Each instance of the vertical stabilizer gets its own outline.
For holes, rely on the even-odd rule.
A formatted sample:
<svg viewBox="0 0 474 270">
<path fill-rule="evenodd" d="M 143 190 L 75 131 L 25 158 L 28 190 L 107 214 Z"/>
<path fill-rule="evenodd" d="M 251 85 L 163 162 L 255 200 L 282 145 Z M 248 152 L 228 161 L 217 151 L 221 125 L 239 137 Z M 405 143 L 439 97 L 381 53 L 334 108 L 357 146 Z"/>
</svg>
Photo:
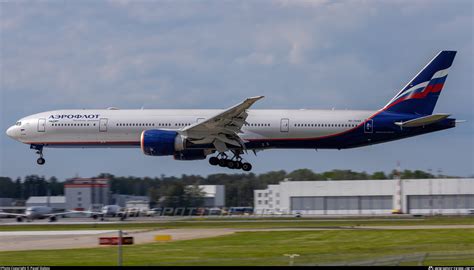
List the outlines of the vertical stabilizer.
<svg viewBox="0 0 474 270">
<path fill-rule="evenodd" d="M 450 68 L 456 55 L 456 51 L 441 51 L 389 102 L 383 109 L 387 111 L 402 113 L 408 113 L 424 115 L 430 115 L 433 111 L 439 96 L 442 90 Z"/>
</svg>

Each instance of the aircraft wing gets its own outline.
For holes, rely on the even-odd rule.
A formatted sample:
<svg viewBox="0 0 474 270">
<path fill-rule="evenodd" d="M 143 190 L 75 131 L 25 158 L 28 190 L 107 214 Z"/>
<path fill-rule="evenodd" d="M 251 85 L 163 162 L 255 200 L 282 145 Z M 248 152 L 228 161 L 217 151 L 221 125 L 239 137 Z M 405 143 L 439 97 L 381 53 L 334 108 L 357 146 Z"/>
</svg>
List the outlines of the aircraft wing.
<svg viewBox="0 0 474 270">
<path fill-rule="evenodd" d="M 68 213 L 78 213 L 94 215 L 102 216 L 106 214 L 104 212 L 90 211 L 73 211 Z M 116 214 L 126 214 L 126 211 L 117 211 Z"/>
<path fill-rule="evenodd" d="M 257 101 L 263 98 L 263 96 L 258 96 L 245 99 L 244 101 L 229 108 L 218 114 L 203 121 L 184 128 L 181 133 L 188 138 L 189 141 L 196 144 L 212 143 L 220 153 L 228 150 L 226 144 L 233 145 L 239 147 L 244 148 L 244 143 L 238 135 L 241 131 L 242 126 L 246 123 L 246 119 L 248 115 L 246 111 L 249 108 Z"/>
<path fill-rule="evenodd" d="M 76 213 L 83 213 L 83 211 L 77 211 L 74 210 L 70 211 L 62 212 L 54 213 L 46 214 L 43 216 L 49 217 L 53 216 L 66 215 Z"/>
<path fill-rule="evenodd" d="M 19 216 L 24 217 L 27 215 L 23 214 L 12 213 L 2 212 L 0 211 L 0 216 Z"/>
<path fill-rule="evenodd" d="M 73 213 L 89 214 L 92 215 L 104 215 L 104 213 L 103 212 L 89 211 L 73 211 Z"/>
<path fill-rule="evenodd" d="M 403 122 L 395 122 L 395 124 L 401 127 L 414 127 L 423 126 L 435 123 L 443 120 L 450 116 L 450 114 L 432 114 L 434 115 L 430 115 L 418 118 Z"/>
</svg>

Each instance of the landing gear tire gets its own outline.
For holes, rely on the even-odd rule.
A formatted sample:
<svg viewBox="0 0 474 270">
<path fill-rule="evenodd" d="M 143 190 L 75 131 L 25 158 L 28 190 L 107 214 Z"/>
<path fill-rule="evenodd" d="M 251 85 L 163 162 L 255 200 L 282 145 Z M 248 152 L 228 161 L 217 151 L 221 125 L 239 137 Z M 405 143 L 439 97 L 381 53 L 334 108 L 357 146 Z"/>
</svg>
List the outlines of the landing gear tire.
<svg viewBox="0 0 474 270">
<path fill-rule="evenodd" d="M 215 166 L 217 165 L 221 167 L 226 167 L 230 169 L 241 169 L 245 171 L 249 171 L 253 168 L 251 164 L 246 162 L 244 163 L 243 164 L 242 159 L 240 156 L 241 153 L 233 151 L 234 155 L 234 157 L 230 159 L 229 159 L 225 153 L 220 153 L 218 156 L 209 158 L 209 164 Z"/>
<path fill-rule="evenodd" d="M 242 167 L 243 163 L 239 161 L 237 163 L 236 161 L 235 169 L 242 169 Z"/>
<path fill-rule="evenodd" d="M 37 159 L 37 164 L 40 165 L 44 165 L 45 163 L 45 159 L 41 157 Z"/>
<path fill-rule="evenodd" d="M 39 145 L 31 144 L 30 147 L 30 149 L 32 149 L 36 150 L 36 154 L 40 155 L 39 156 L 39 158 L 37 160 L 37 164 L 40 165 L 44 165 L 45 163 L 45 159 L 43 157 L 43 145 Z"/>
<path fill-rule="evenodd" d="M 210 165 L 211 165 L 215 166 L 219 164 L 219 159 L 216 157 L 211 157 L 209 160 Z"/>
<path fill-rule="evenodd" d="M 234 169 L 235 167 L 235 162 L 231 160 L 228 160 L 227 163 L 227 167 L 230 169 Z"/>
<path fill-rule="evenodd" d="M 220 159 L 218 165 L 221 167 L 227 167 L 227 160 L 225 159 Z"/>
<path fill-rule="evenodd" d="M 242 169 L 245 171 L 250 171 L 252 169 L 252 165 L 249 163 L 243 163 L 242 165 Z"/>
</svg>

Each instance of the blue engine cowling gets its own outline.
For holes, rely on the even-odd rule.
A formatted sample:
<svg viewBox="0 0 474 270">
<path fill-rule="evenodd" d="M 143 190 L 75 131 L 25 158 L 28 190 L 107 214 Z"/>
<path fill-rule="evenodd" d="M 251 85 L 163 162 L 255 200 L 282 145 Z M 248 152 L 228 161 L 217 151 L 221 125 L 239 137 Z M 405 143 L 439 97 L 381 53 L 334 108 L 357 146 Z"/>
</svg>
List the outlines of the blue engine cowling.
<svg viewBox="0 0 474 270">
<path fill-rule="evenodd" d="M 205 159 L 207 155 L 206 156 L 205 150 L 201 149 L 192 149 L 188 150 L 178 151 L 174 153 L 174 159 L 177 160 L 200 160 Z"/>
<path fill-rule="evenodd" d="M 154 156 L 163 156 L 174 155 L 175 152 L 183 150 L 183 141 L 180 135 L 176 131 L 162 130 L 144 130 L 141 135 L 141 148 L 144 154 Z"/>
</svg>

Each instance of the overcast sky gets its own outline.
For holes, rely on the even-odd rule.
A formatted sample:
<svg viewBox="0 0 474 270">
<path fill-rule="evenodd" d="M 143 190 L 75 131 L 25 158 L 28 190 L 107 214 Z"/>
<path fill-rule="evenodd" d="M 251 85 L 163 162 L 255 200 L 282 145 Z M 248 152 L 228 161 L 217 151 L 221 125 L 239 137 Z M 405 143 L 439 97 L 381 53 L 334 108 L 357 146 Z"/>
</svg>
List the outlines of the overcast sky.
<svg viewBox="0 0 474 270">
<path fill-rule="evenodd" d="M 474 175 L 473 1 L 287 1 L 108 1 L 0 2 L 1 60 L 0 176 L 14 177 L 35 174 L 65 178 L 77 175 L 87 177 L 103 172 L 124 176 L 149 176 L 191 174 L 233 173 L 238 171 L 209 166 L 207 161 L 175 161 L 170 157 L 152 157 L 143 155 L 139 149 L 45 149 L 46 166 L 36 166 L 37 156 L 28 147 L 7 137 L 3 132 L 19 118 L 39 112 L 57 109 L 104 108 L 112 106 L 123 108 L 227 108 L 249 96 L 266 95 L 264 99 L 255 104 L 255 108 L 377 109 L 384 105 L 440 50 L 458 50 L 457 56 L 434 112 L 452 113 L 455 118 L 469 120 L 457 128 L 398 141 L 350 150 L 271 150 L 245 156 L 254 166 L 255 173 L 282 169 L 288 171 L 300 168 L 309 168 L 318 172 L 337 168 L 371 172 L 392 170 L 399 159 L 403 169 L 441 170 L 446 174 L 464 176 Z"/>
</svg>

